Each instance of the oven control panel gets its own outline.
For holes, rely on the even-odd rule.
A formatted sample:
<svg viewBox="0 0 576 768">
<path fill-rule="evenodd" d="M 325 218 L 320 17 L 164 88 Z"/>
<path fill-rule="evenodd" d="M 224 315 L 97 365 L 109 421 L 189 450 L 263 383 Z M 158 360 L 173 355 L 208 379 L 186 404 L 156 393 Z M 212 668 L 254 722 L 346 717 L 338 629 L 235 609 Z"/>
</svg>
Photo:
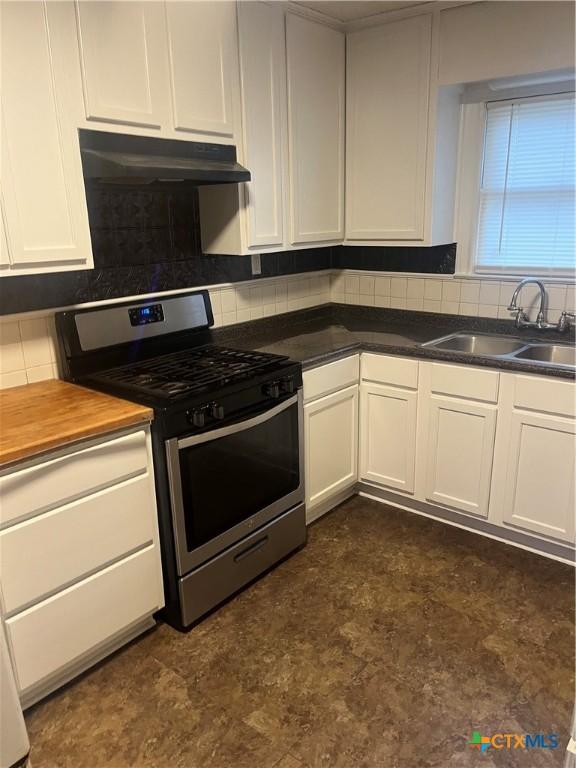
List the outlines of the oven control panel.
<svg viewBox="0 0 576 768">
<path fill-rule="evenodd" d="M 159 304 L 145 305 L 130 308 L 128 312 L 131 326 L 136 326 L 147 325 L 151 323 L 164 322 L 164 314 L 162 304 L 158 303 Z"/>
</svg>

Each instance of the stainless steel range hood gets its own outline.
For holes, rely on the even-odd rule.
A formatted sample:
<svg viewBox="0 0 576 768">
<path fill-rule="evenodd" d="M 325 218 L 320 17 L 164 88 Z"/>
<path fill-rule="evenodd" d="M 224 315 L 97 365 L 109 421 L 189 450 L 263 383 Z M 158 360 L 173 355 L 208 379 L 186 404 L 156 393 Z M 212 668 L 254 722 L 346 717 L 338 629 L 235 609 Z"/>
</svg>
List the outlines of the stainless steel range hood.
<svg viewBox="0 0 576 768">
<path fill-rule="evenodd" d="M 195 186 L 236 183 L 250 181 L 250 172 L 236 161 L 236 150 L 234 146 L 126 135 L 81 129 L 79 133 L 84 179 L 93 183 L 135 186 L 136 185 L 172 186 L 184 183 Z"/>
</svg>

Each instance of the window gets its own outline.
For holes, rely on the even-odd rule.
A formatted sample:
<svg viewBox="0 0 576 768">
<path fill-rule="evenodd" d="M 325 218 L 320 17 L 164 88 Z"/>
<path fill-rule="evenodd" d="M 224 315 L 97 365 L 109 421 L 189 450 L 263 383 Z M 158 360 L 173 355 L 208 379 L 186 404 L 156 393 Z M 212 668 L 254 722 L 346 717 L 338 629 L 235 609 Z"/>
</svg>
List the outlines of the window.
<svg viewBox="0 0 576 768">
<path fill-rule="evenodd" d="M 575 260 L 575 132 L 574 93 L 553 96 L 521 98 L 502 101 L 494 101 L 475 106 L 477 116 L 481 115 L 483 122 L 483 153 L 479 164 L 480 178 L 476 183 L 476 199 L 468 210 L 471 220 L 469 226 L 470 271 L 483 274 L 546 275 L 574 276 Z"/>
</svg>

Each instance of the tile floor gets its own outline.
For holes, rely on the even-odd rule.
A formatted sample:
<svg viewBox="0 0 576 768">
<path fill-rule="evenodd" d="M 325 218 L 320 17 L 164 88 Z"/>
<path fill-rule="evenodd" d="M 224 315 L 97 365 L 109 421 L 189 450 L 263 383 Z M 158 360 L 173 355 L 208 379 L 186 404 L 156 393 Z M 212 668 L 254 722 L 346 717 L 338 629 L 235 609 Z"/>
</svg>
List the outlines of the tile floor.
<svg viewBox="0 0 576 768">
<path fill-rule="evenodd" d="M 574 571 L 568 566 L 358 497 L 346 503 L 311 528 L 308 545 L 187 634 L 180 634 L 163 624 L 27 713 L 34 768 L 125 768 L 437 768 L 562 766 L 574 691 Z M 466 745 L 474 729 L 484 734 L 499 732 L 561 732 L 560 749 L 480 753 Z"/>
</svg>

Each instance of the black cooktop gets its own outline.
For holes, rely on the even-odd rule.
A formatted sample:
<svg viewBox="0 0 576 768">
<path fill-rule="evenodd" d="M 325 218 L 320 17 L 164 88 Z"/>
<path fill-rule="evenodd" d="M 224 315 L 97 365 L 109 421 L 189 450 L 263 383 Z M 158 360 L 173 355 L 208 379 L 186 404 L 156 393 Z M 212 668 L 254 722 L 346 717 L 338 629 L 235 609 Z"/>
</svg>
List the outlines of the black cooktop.
<svg viewBox="0 0 576 768">
<path fill-rule="evenodd" d="M 156 398 L 170 401 L 199 393 L 206 390 L 214 391 L 229 384 L 238 382 L 268 370 L 273 370 L 288 359 L 286 356 L 250 351 L 246 351 L 209 345 L 173 353 L 110 369 L 89 377 L 93 382 L 99 382 L 136 394 L 152 395 Z"/>
</svg>

